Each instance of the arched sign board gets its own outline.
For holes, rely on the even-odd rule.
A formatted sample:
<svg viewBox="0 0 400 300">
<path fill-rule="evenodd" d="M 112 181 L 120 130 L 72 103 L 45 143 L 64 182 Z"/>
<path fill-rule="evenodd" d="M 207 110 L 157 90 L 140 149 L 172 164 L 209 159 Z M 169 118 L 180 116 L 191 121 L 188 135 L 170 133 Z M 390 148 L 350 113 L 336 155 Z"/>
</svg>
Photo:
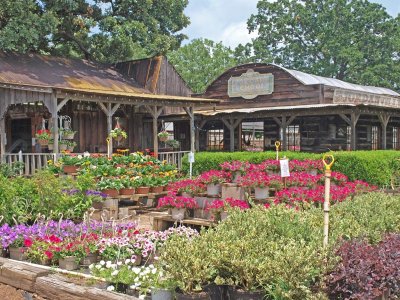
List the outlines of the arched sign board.
<svg viewBox="0 0 400 300">
<path fill-rule="evenodd" d="M 261 74 L 250 69 L 245 73 L 240 76 L 236 77 L 231 77 L 228 81 L 228 93 L 229 97 L 241 97 L 245 99 L 252 99 L 260 95 L 272 94 L 274 90 L 274 77 L 272 73 L 265 74 Z"/>
</svg>

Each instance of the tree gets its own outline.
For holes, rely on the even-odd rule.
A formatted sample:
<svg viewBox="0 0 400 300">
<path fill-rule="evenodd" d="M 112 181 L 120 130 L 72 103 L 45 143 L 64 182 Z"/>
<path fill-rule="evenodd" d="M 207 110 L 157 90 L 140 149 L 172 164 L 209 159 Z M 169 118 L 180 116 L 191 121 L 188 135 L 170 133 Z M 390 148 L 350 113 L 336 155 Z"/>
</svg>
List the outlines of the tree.
<svg viewBox="0 0 400 300">
<path fill-rule="evenodd" d="M 256 57 L 262 56 L 261 51 L 271 54 L 277 64 L 303 71 L 328 77 L 333 77 L 347 81 L 368 85 L 385 86 L 399 90 L 400 68 L 400 17 L 392 18 L 381 5 L 364 0 L 279 0 L 272 2 L 265 0 L 260 0 L 257 5 L 258 13 L 251 16 L 247 23 L 250 31 L 258 31 L 259 36 L 255 40 L 254 50 Z"/>
<path fill-rule="evenodd" d="M 234 57 L 234 52 L 228 47 L 224 46 L 221 42 L 217 43 L 208 39 L 194 39 L 188 44 L 168 54 L 168 58 L 192 90 L 196 93 L 200 93 L 204 91 L 208 84 L 209 84 L 225 71 L 237 64 L 237 62 Z"/>
<path fill-rule="evenodd" d="M 80 57 L 107 62 L 112 62 L 152 55 L 163 54 L 172 49 L 177 49 L 185 36 L 179 32 L 189 24 L 189 19 L 183 12 L 189 0 L 44 0 L 3 0 L 0 9 L 0 49 L 7 51 L 29 52 L 29 51 L 73 57 Z"/>
</svg>

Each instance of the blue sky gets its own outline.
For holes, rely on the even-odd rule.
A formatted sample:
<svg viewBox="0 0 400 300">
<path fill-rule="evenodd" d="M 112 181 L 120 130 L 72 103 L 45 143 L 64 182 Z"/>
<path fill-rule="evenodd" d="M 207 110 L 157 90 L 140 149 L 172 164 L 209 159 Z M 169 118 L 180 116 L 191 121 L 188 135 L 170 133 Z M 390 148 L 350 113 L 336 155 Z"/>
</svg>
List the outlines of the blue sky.
<svg viewBox="0 0 400 300">
<path fill-rule="evenodd" d="M 246 25 L 247 20 L 252 13 L 256 13 L 256 7 L 258 0 L 189 0 L 189 4 L 185 11 L 191 20 L 191 24 L 183 32 L 191 39 L 202 37 L 211 39 L 215 41 L 222 41 L 224 45 L 234 47 L 240 43 L 246 43 L 256 36 L 256 33 L 249 34 Z M 400 0 L 369 0 L 380 4 L 386 8 L 389 14 L 396 17 L 400 12 Z"/>
</svg>

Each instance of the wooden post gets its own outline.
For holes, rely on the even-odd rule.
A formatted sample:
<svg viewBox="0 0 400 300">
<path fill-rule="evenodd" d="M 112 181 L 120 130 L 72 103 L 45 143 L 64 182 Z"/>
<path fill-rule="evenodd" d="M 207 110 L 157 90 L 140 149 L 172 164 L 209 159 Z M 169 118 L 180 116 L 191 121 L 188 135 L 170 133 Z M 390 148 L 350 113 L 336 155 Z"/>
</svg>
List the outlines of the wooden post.
<svg viewBox="0 0 400 300">
<path fill-rule="evenodd" d="M 351 150 L 355 151 L 357 147 L 356 144 L 356 125 L 360 116 L 360 114 L 358 113 L 353 113 L 355 112 L 351 113 L 351 146 Z"/>
<path fill-rule="evenodd" d="M 382 114 L 378 114 L 378 117 L 381 123 L 382 129 L 382 149 L 386 150 L 387 148 L 387 127 L 390 117 L 390 115 Z"/>
<path fill-rule="evenodd" d="M 236 127 L 241 123 L 242 119 L 243 118 L 232 119 L 234 118 L 226 119 L 222 118 L 223 123 L 224 123 L 229 130 L 230 132 L 230 152 L 234 152 L 234 143 L 235 139 L 234 132 Z"/>
<path fill-rule="evenodd" d="M 282 131 L 282 140 L 281 138 L 282 145 L 282 149 L 283 151 L 287 151 L 288 150 L 287 143 L 287 126 L 288 126 L 293 122 L 296 117 L 297 116 L 292 116 L 288 119 L 287 120 L 287 116 L 282 116 L 280 121 L 278 117 L 273 117 L 274 120 L 278 125 Z"/>
<path fill-rule="evenodd" d="M 107 118 L 107 151 L 108 157 L 111 157 L 112 153 L 113 146 L 112 137 L 110 136 L 110 132 L 112 129 L 112 117 L 118 109 L 120 106 L 120 104 L 115 104 L 113 107 L 111 103 L 107 103 L 107 108 L 103 103 L 99 102 L 98 104 L 103 112 L 106 114 Z"/>
<path fill-rule="evenodd" d="M 5 123 L 5 119 L 4 117 L 0 119 L 0 153 L 1 157 L 0 158 L 2 163 L 4 163 L 5 159 L 5 155 L 6 137 Z"/>
<path fill-rule="evenodd" d="M 158 157 L 158 118 L 162 112 L 162 111 L 164 107 L 152 106 L 154 107 L 148 106 L 146 105 L 145 107 L 150 114 L 152 115 L 153 121 L 153 141 L 154 155 L 157 159 Z"/>
<path fill-rule="evenodd" d="M 55 157 L 57 160 L 57 155 L 59 152 L 59 138 L 58 119 L 58 107 L 57 98 L 55 94 L 56 93 L 53 93 L 52 98 L 52 111 L 51 111 L 53 127 L 53 137 L 54 141 L 53 152 L 56 153 L 56 157 Z"/>
</svg>

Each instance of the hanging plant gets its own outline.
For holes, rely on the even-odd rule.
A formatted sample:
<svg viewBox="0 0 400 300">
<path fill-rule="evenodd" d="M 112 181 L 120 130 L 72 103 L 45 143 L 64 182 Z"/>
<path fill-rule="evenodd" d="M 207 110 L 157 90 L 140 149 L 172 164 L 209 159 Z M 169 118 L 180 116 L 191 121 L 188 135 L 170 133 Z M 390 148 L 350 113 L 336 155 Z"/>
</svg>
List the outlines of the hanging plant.
<svg viewBox="0 0 400 300">
<path fill-rule="evenodd" d="M 169 134 L 168 132 L 164 130 L 164 131 L 159 132 L 157 135 L 160 141 L 164 142 L 168 140 Z"/>
<path fill-rule="evenodd" d="M 109 136 L 115 139 L 119 139 L 118 138 L 122 139 L 122 138 L 126 139 L 127 137 L 127 133 L 123 129 L 119 128 L 116 127 L 115 129 L 111 130 Z"/>
</svg>

